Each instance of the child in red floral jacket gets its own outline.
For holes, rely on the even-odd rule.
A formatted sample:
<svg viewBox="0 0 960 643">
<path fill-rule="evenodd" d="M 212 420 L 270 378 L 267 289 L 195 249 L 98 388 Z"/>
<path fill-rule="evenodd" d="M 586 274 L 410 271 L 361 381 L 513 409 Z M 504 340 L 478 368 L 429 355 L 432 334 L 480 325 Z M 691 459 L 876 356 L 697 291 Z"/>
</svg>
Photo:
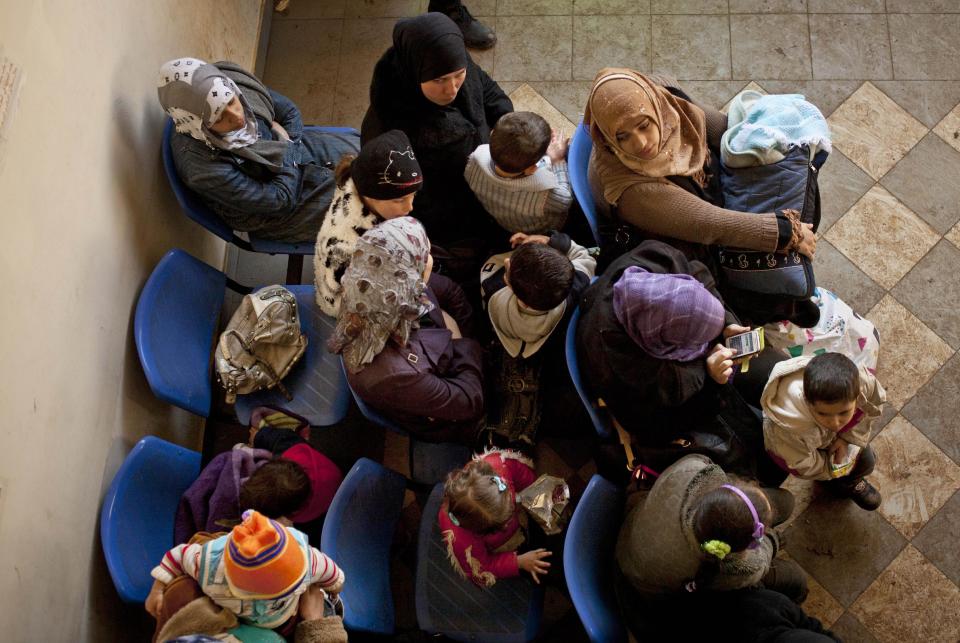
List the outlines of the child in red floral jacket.
<svg viewBox="0 0 960 643">
<path fill-rule="evenodd" d="M 534 482 L 536 478 L 531 460 L 516 451 L 493 449 L 477 455 L 460 470 L 450 474 L 444 486 L 444 499 L 438 515 L 439 526 L 452 564 L 462 575 L 481 587 L 490 587 L 500 578 L 517 577 L 521 570 L 529 572 L 535 582 L 539 583 L 539 576 L 547 573 L 551 563 L 544 560 L 552 554 L 541 547 L 518 555 L 517 550 L 525 540 L 524 529 L 527 518 L 516 501 L 516 494 Z"/>
</svg>

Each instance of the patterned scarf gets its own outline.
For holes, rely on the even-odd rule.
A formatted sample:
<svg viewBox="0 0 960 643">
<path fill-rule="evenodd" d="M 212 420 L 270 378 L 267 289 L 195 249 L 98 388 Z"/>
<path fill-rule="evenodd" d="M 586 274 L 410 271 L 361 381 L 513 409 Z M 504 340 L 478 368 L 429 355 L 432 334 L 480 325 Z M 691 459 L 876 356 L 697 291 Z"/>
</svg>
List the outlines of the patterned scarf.
<svg viewBox="0 0 960 643">
<path fill-rule="evenodd" d="M 430 243 L 422 223 L 408 216 L 384 221 L 366 232 L 359 239 L 341 283 L 343 291 L 336 329 L 328 342 L 329 351 L 342 354 L 349 372 L 358 372 L 381 352 L 390 338 L 400 347 L 407 344 L 411 331 L 419 327 L 419 318 L 434 308 L 424 292 L 426 285 L 422 278 L 430 254 Z"/>
</svg>

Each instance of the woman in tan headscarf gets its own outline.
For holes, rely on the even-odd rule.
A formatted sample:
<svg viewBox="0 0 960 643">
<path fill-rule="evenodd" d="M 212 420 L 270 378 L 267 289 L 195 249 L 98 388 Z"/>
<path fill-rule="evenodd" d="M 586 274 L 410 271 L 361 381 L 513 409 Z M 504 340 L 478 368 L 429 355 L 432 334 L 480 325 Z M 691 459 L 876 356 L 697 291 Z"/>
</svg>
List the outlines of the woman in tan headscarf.
<svg viewBox="0 0 960 643">
<path fill-rule="evenodd" d="M 644 238 L 659 238 L 680 248 L 701 255 L 691 244 L 722 245 L 769 252 L 795 250 L 812 258 L 817 240 L 809 224 L 803 224 L 793 213 L 746 214 L 717 206 L 719 192 L 711 166 L 711 147 L 716 149 L 727 125 L 726 116 L 719 111 L 701 107 L 676 95 L 654 79 L 628 69 L 606 68 L 598 73 L 583 117 L 594 143 L 589 170 L 591 186 L 602 209 L 605 204 L 618 221 L 639 229 L 640 234 L 628 244 L 634 246 Z"/>
</svg>

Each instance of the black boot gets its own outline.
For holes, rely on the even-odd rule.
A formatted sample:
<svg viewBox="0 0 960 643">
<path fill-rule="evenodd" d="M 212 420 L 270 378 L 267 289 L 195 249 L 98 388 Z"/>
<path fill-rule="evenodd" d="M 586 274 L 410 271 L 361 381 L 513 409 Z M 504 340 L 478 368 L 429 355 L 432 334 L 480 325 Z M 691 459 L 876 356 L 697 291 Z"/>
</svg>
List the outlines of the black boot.
<svg viewBox="0 0 960 643">
<path fill-rule="evenodd" d="M 461 2 L 460 5 L 445 13 L 458 25 L 464 37 L 466 47 L 483 50 L 488 49 L 494 46 L 497 40 L 496 34 L 487 26 L 474 18 L 467 8 Z"/>
<path fill-rule="evenodd" d="M 848 494 L 851 500 L 864 510 L 871 511 L 875 510 L 880 506 L 882 499 L 880 492 L 872 485 L 867 480 L 863 478 L 848 490 Z"/>
</svg>

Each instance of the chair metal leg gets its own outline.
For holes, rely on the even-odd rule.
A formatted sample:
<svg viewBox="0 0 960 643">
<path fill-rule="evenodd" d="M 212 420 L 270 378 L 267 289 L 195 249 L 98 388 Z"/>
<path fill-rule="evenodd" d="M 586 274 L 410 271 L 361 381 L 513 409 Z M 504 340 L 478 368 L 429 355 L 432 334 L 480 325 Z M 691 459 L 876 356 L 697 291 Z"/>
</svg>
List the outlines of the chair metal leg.
<svg viewBox="0 0 960 643">
<path fill-rule="evenodd" d="M 300 284 L 301 282 L 303 265 L 303 255 L 296 254 L 288 255 L 288 261 L 286 277 L 286 284 Z"/>
</svg>

